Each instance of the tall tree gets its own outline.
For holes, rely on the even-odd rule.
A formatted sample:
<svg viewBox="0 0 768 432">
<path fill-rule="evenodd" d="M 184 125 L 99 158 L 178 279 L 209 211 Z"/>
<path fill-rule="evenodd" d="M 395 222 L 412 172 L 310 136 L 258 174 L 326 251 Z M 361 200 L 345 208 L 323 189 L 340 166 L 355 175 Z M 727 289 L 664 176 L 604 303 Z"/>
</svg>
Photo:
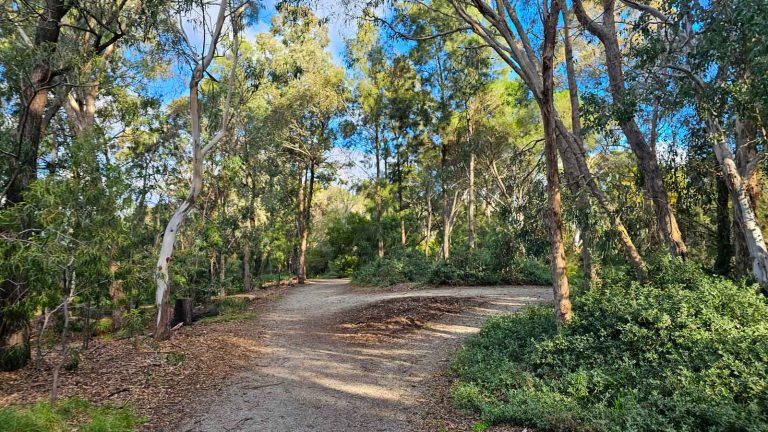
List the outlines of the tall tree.
<svg viewBox="0 0 768 432">
<path fill-rule="evenodd" d="M 189 115 L 192 158 L 192 173 L 191 186 L 187 196 L 176 209 L 165 228 L 155 271 L 157 313 L 155 335 L 156 340 L 169 338 L 173 310 L 170 304 L 170 285 L 169 268 L 178 232 L 187 216 L 193 209 L 196 201 L 203 188 L 203 166 L 206 155 L 226 136 L 229 130 L 230 114 L 239 54 L 239 39 L 238 30 L 243 9 L 242 5 L 230 9 L 229 0 L 221 0 L 208 44 L 201 55 L 197 53 L 189 40 L 185 40 L 191 52 L 189 59 L 193 66 L 189 83 Z M 205 143 L 203 140 L 200 86 L 216 54 L 224 29 L 227 18 L 231 19 L 232 43 L 231 54 L 233 59 L 227 83 L 227 93 L 222 105 L 222 112 L 219 128 Z M 184 28 L 180 28 L 181 35 L 186 39 Z"/>
</svg>

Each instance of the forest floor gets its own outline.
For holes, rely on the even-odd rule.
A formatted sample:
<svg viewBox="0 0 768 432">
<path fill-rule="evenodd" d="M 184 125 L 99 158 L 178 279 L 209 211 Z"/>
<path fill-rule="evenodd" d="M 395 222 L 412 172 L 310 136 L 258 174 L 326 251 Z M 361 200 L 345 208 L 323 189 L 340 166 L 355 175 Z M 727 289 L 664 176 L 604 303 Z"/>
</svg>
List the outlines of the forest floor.
<svg viewBox="0 0 768 432">
<path fill-rule="evenodd" d="M 254 323 L 254 332 L 260 332 L 260 354 L 251 366 L 230 377 L 220 390 L 199 396 L 194 404 L 184 407 L 189 416 L 176 429 L 187 432 L 218 431 L 317 431 L 321 432 L 368 431 L 456 431 L 471 430 L 475 419 L 462 416 L 450 408 L 448 397 L 450 378 L 445 373 L 451 355 L 467 335 L 474 333 L 488 316 L 515 311 L 526 304 L 551 299 L 551 290 L 540 287 L 457 287 L 408 290 L 363 290 L 351 287 L 344 280 L 318 280 L 289 290 Z"/>
<path fill-rule="evenodd" d="M 262 289 L 250 294 L 250 306 L 238 316 L 199 322 L 175 331 L 170 340 L 157 343 L 145 336 L 137 342 L 96 337 L 82 353 L 77 371 L 62 371 L 60 397 L 80 397 L 97 404 L 132 405 L 147 421 L 142 431 L 316 431 L 320 432 L 369 431 L 472 431 L 475 419 L 461 415 L 450 406 L 449 393 L 452 380 L 447 372 L 449 359 L 465 337 L 477 331 L 487 316 L 515 311 L 526 304 L 552 299 L 550 288 L 520 286 L 420 288 L 401 286 L 386 289 L 352 288 L 347 280 L 314 280 L 303 286 Z M 18 371 L 0 373 L 0 407 L 47 400 L 51 386 L 51 364 L 36 369 L 32 364 Z M 518 430 L 513 428 L 492 428 L 496 431 Z"/>
</svg>

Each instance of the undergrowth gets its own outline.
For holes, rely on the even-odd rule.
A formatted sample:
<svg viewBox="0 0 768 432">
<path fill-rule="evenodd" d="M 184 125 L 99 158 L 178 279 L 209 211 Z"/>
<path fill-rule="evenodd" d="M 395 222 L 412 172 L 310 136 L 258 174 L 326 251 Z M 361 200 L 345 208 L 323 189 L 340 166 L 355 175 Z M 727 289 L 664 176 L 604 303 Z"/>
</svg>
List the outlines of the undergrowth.
<svg viewBox="0 0 768 432">
<path fill-rule="evenodd" d="M 130 432 L 136 430 L 145 420 L 138 416 L 131 407 L 95 406 L 82 399 L 76 398 L 60 400 L 54 407 L 45 401 L 29 406 L 0 408 L 0 432 L 68 432 L 72 431 L 87 432 Z"/>
<path fill-rule="evenodd" d="M 575 316 L 572 323 L 558 330 L 550 306 L 533 306 L 518 314 L 490 319 L 478 335 L 470 339 L 454 360 L 454 369 L 458 377 L 452 391 L 454 402 L 461 408 L 481 413 L 483 420 L 489 423 L 508 423 L 550 431 L 768 431 L 768 309 L 764 297 L 756 294 L 754 288 L 707 275 L 693 265 L 674 261 L 666 261 L 654 266 L 652 283 L 640 284 L 629 277 L 613 275 L 599 286 L 575 295 L 573 303 Z"/>
<path fill-rule="evenodd" d="M 256 313 L 249 309 L 250 301 L 247 299 L 235 297 L 227 297 L 216 301 L 211 305 L 216 312 L 216 315 L 207 317 L 201 319 L 201 322 L 214 323 L 228 322 L 249 319 L 256 317 Z"/>
<path fill-rule="evenodd" d="M 532 260 L 520 259 L 502 262 L 488 251 L 481 250 L 455 253 L 449 260 L 435 260 L 427 258 L 421 251 L 409 249 L 394 252 L 382 258 L 377 258 L 357 270 L 353 275 L 353 283 L 362 286 L 390 286 L 403 283 L 410 283 L 434 285 L 473 286 L 484 285 L 517 284 L 547 285 L 551 283 L 549 268 L 545 264 Z"/>
</svg>

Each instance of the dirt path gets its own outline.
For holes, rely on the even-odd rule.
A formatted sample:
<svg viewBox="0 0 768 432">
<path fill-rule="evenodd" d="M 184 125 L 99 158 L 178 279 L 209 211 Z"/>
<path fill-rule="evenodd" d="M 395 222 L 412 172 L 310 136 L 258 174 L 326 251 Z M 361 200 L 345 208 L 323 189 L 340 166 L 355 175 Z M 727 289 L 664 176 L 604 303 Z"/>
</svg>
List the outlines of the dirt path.
<svg viewBox="0 0 768 432">
<path fill-rule="evenodd" d="M 179 431 L 318 431 L 322 432 L 365 431 L 405 431 L 412 427 L 419 409 L 421 383 L 445 365 L 446 360 L 462 338 L 474 332 L 488 315 L 513 311 L 526 304 L 551 298 L 551 290 L 535 287 L 442 288 L 392 293 L 367 293 L 351 290 L 346 280 L 316 281 L 288 292 L 257 324 L 264 330 L 264 355 L 250 371 L 235 376 L 223 391 L 200 403 L 196 409 L 197 415 L 179 427 Z M 366 345 L 349 343 L 336 336 L 334 315 L 349 309 L 383 300 L 411 296 L 443 296 L 480 298 L 486 301 L 483 306 L 471 308 L 439 324 L 434 324 L 394 343 Z"/>
</svg>

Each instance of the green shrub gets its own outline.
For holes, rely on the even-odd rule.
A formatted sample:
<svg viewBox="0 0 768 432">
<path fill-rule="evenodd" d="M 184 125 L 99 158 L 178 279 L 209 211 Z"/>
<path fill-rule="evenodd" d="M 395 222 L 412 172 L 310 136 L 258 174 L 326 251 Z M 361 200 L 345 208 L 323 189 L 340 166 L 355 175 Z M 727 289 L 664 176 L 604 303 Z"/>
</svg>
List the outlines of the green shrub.
<svg viewBox="0 0 768 432">
<path fill-rule="evenodd" d="M 248 308 L 249 304 L 248 300 L 246 299 L 235 297 L 227 297 L 214 301 L 213 308 L 221 315 L 232 315 L 240 313 L 244 311 Z"/>
<path fill-rule="evenodd" d="M 329 264 L 328 274 L 334 275 L 334 277 L 350 277 L 359 266 L 359 259 L 356 255 L 345 254 L 335 258 Z"/>
<path fill-rule="evenodd" d="M 138 343 L 138 336 L 142 334 L 146 328 L 146 315 L 139 309 L 132 309 L 124 313 L 122 321 L 121 333 L 125 336 L 133 339 L 136 346 Z"/>
<path fill-rule="evenodd" d="M 183 352 L 170 352 L 166 355 L 166 359 L 167 363 L 173 366 L 176 366 L 184 362 L 187 358 L 187 353 Z"/>
<path fill-rule="evenodd" d="M 421 252 L 410 249 L 393 251 L 393 252 L 383 258 L 376 258 L 368 264 L 361 267 L 353 276 L 353 283 L 365 286 L 389 286 L 402 283 L 417 282 L 417 283 L 426 281 L 430 271 L 431 263 Z"/>
<path fill-rule="evenodd" d="M 11 371 L 19 369 L 26 365 L 30 357 L 30 352 L 28 344 L 18 344 L 11 346 L 0 348 L 0 371 Z"/>
<path fill-rule="evenodd" d="M 103 317 L 98 320 L 94 323 L 93 330 L 94 335 L 103 335 L 107 334 L 111 331 L 113 322 L 111 318 L 107 317 Z"/>
<path fill-rule="evenodd" d="M 527 284 L 546 285 L 551 283 L 548 267 L 536 261 L 519 259 L 507 262 L 502 266 L 489 250 L 457 251 L 449 260 L 429 259 L 424 256 L 423 252 L 411 249 L 394 252 L 382 258 L 378 258 L 363 266 L 353 274 L 353 282 L 358 285 L 369 286 L 389 286 L 401 283 L 411 283 L 435 285 L 468 286 L 508 284 Z"/>
<path fill-rule="evenodd" d="M 128 432 L 135 431 L 145 420 L 137 416 L 132 407 L 95 406 L 84 400 L 76 398 L 60 400 L 55 406 L 43 402 L 28 406 L 0 408 L 0 432 L 66 432 L 77 430 L 84 432 Z"/>
<path fill-rule="evenodd" d="M 550 285 L 552 282 L 550 269 L 548 265 L 535 260 L 527 259 L 516 259 L 512 261 L 511 270 L 511 274 L 509 277 L 513 283 L 537 285 Z"/>
<path fill-rule="evenodd" d="M 71 349 L 68 354 L 67 360 L 64 364 L 64 369 L 70 372 L 73 372 L 78 370 L 81 357 L 80 351 L 76 349 Z"/>
<path fill-rule="evenodd" d="M 753 288 L 705 275 L 692 264 L 666 261 L 652 266 L 653 282 L 641 285 L 628 277 L 613 275 L 600 286 L 574 296 L 574 321 L 558 331 L 550 306 L 529 307 L 520 314 L 490 319 L 478 335 L 472 338 L 457 356 L 453 366 L 459 378 L 453 388 L 453 399 L 460 408 L 480 412 L 485 422 L 507 422 L 543 430 L 578 431 L 768 431 L 768 306 Z"/>
</svg>

